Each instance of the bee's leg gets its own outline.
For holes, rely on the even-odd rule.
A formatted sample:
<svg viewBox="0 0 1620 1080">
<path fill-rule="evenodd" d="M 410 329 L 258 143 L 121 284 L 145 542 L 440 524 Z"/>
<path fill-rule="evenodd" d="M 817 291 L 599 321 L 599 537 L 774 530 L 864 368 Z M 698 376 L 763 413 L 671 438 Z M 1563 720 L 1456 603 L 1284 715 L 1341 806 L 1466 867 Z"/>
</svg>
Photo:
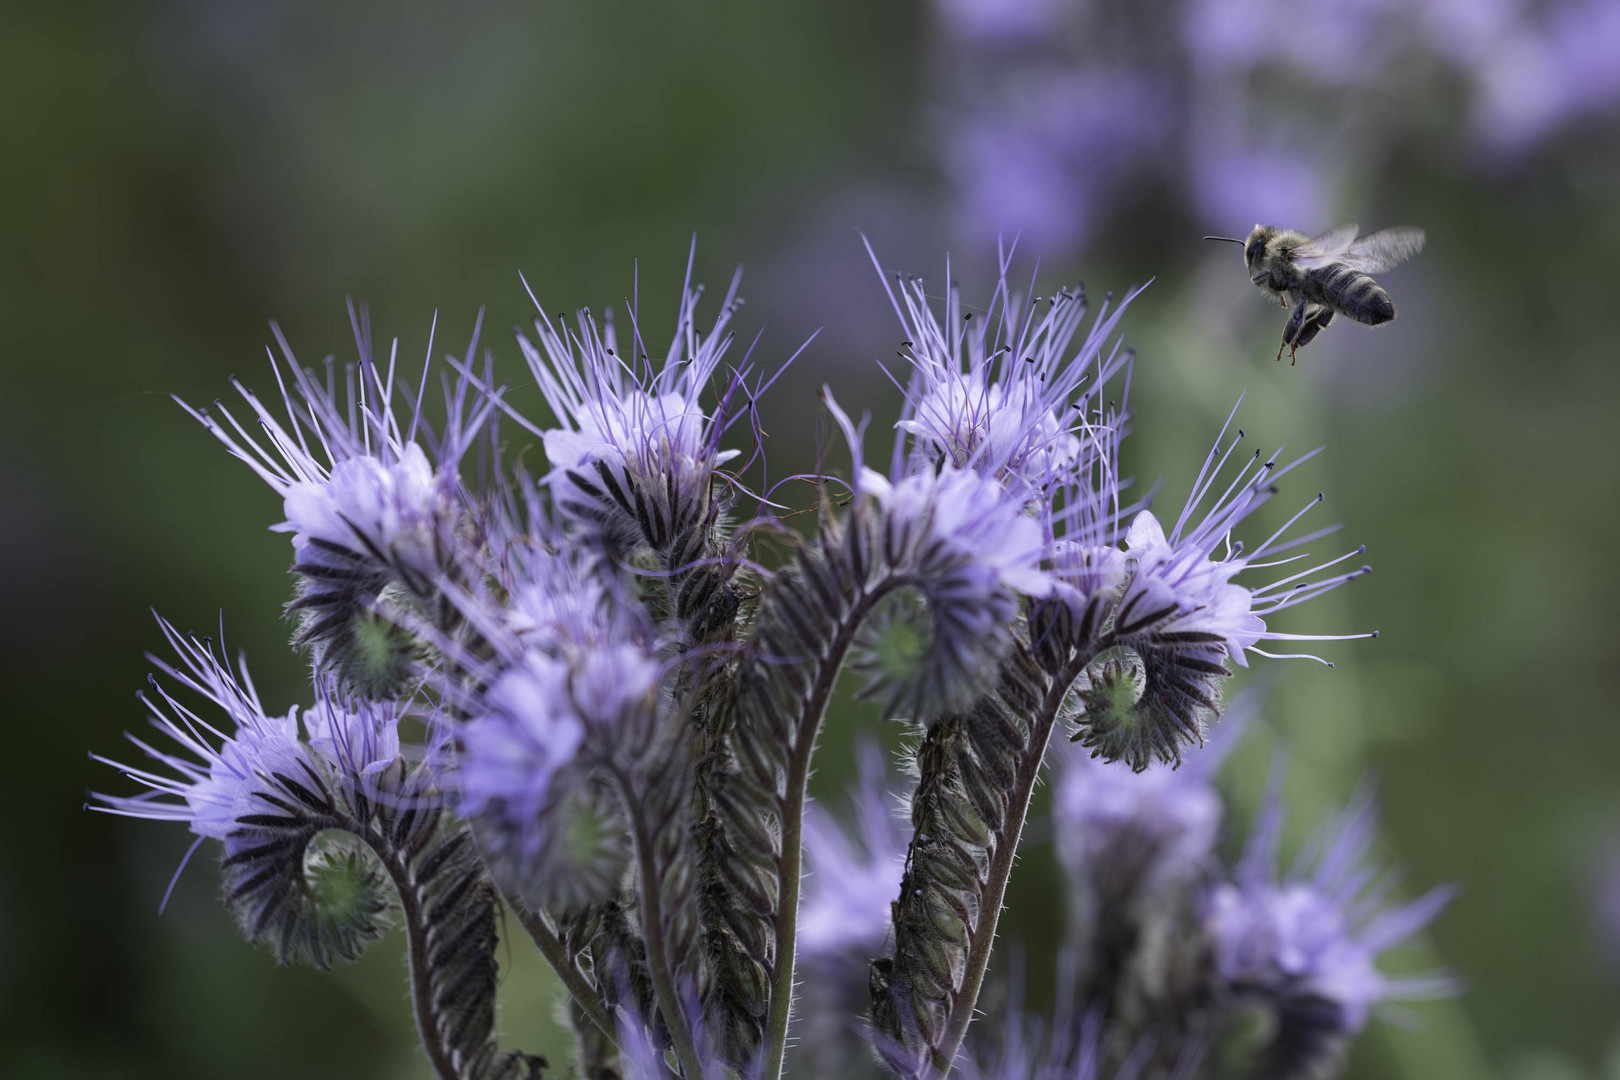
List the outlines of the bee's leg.
<svg viewBox="0 0 1620 1080">
<path fill-rule="evenodd" d="M 1276 359 L 1279 363 L 1283 347 L 1289 347 L 1293 350 L 1297 350 L 1298 346 L 1309 340 L 1309 336 L 1314 336 L 1315 329 L 1314 324 L 1307 321 L 1307 310 L 1315 307 L 1306 299 L 1301 297 L 1295 306 L 1285 327 Z M 1308 335 L 1302 339 L 1302 335 Z"/>
<path fill-rule="evenodd" d="M 1305 346 L 1315 338 L 1322 328 L 1329 324 L 1334 314 L 1332 307 L 1324 305 L 1310 304 L 1292 341 L 1291 364 L 1298 348 Z"/>
</svg>

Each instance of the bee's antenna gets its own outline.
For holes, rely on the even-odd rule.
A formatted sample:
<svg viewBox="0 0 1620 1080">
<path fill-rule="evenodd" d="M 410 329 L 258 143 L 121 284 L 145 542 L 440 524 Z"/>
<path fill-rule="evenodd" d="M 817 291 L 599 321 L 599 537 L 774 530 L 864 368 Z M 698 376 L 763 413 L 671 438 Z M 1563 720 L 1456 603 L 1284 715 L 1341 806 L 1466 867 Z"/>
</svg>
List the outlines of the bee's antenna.
<svg viewBox="0 0 1620 1080">
<path fill-rule="evenodd" d="M 1242 239 L 1220 236 L 1205 236 L 1201 239 L 1208 240 L 1215 240 L 1231 242 L 1242 244 L 1246 242 Z"/>
</svg>

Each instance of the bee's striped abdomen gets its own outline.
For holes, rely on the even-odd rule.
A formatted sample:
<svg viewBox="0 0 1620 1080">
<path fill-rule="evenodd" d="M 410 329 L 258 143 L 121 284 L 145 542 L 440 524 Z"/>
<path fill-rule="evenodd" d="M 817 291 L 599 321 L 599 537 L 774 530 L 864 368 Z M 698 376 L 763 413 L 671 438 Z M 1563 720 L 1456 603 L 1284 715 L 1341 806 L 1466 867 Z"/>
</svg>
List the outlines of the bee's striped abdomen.
<svg viewBox="0 0 1620 1080">
<path fill-rule="evenodd" d="M 1369 276 L 1341 263 L 1311 270 L 1307 275 L 1305 294 L 1315 302 L 1333 307 L 1355 321 L 1368 325 L 1375 325 L 1390 321 L 1396 316 L 1394 306 L 1387 292 Z"/>
</svg>

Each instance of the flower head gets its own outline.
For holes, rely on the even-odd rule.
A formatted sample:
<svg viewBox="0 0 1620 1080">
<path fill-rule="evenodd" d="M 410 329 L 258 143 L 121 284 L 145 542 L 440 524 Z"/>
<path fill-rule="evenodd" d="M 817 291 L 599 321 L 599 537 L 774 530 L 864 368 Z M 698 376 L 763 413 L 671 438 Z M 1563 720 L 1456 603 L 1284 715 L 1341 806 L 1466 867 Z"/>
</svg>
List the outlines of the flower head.
<svg viewBox="0 0 1620 1080">
<path fill-rule="evenodd" d="M 304 711 L 302 718 L 310 747 L 326 760 L 336 764 L 340 775 L 349 779 L 371 795 L 376 791 L 377 781 L 383 772 L 401 760 L 401 743 L 399 729 L 401 706 L 397 703 L 344 702 L 332 693 L 321 693 L 311 708 Z M 440 741 L 430 736 L 426 759 L 434 768 L 443 765 L 442 748 L 434 744 Z M 430 722 L 436 733 L 443 725 L 436 719 Z"/>
<path fill-rule="evenodd" d="M 907 337 L 900 352 L 912 368 L 904 388 L 906 399 L 897 429 L 909 439 L 909 455 L 931 463 L 949 465 L 1003 481 L 1030 500 L 1085 468 L 1089 443 L 1078 431 L 1102 386 L 1128 365 L 1129 352 L 1107 341 L 1134 293 L 1112 311 L 1106 299 L 1082 337 L 1088 306 L 1083 290 L 1060 290 L 1049 297 L 1025 298 L 1008 285 L 1006 259 L 988 310 L 981 314 L 965 309 L 954 284 L 947 295 L 942 324 L 920 279 L 899 277 L 889 295 Z M 903 453 L 903 440 L 896 445 L 897 460 Z"/>
<path fill-rule="evenodd" d="M 1309 557 L 1302 554 L 1279 560 L 1274 557 L 1336 531 L 1336 526 L 1285 539 L 1291 528 L 1324 499 L 1320 493 L 1270 536 L 1252 548 L 1233 538 L 1234 529 L 1277 492 L 1276 481 L 1314 455 L 1314 451 L 1280 468 L 1276 454 L 1264 459 L 1258 449 L 1205 510 L 1204 504 L 1224 475 L 1226 464 L 1245 435 L 1241 428 L 1223 450 L 1220 445 L 1231 425 L 1230 417 L 1203 465 L 1183 510 L 1168 533 L 1151 511 L 1138 512 L 1124 539 L 1131 575 L 1118 609 L 1118 634 L 1123 638 L 1141 637 L 1155 644 L 1211 651 L 1247 667 L 1247 652 L 1271 656 L 1257 645 L 1265 640 L 1337 640 L 1343 637 L 1375 637 L 1377 633 L 1350 635 L 1299 635 L 1269 631 L 1266 618 L 1371 572 L 1365 564 L 1346 571 L 1324 573 L 1365 552 L 1364 546 L 1261 585 L 1241 584 L 1233 580 L 1244 572 L 1290 564 Z"/>
<path fill-rule="evenodd" d="M 180 403 L 283 499 L 284 520 L 272 529 L 291 533 L 299 595 L 287 607 L 300 620 L 294 643 L 311 648 L 318 668 L 334 674 L 345 690 L 376 700 L 393 696 L 411 675 L 419 642 L 379 611 L 379 603 L 407 607 L 432 601 L 444 581 L 470 575 L 462 535 L 468 525 L 458 464 L 498 402 L 500 393 L 473 396 L 467 374 L 447 386 L 447 424 L 437 437 L 423 415 L 421 390 L 412 402 L 393 384 L 394 356 L 383 373 L 372 354 L 369 329 L 362 314 L 354 320 L 360 361 L 348 369 L 345 392 L 339 393 L 330 363 L 324 381 L 298 364 L 278 328 L 274 328 L 284 359 L 272 362 L 287 419 L 281 420 L 243 383 L 232 380 L 262 431 L 258 438 L 221 403 L 214 403 L 218 415 Z"/>
<path fill-rule="evenodd" d="M 740 453 L 720 450 L 719 442 L 731 418 L 730 405 L 748 369 L 746 364 L 734 372 L 713 413 L 702 404 L 733 338 L 726 327 L 737 306 L 738 273 L 709 332 L 701 333 L 694 322 L 703 287 L 685 287 L 673 339 L 664 358 L 651 360 L 633 309 L 630 341 L 620 342 L 610 311 L 601 325 L 584 309 L 571 331 L 560 318 L 554 323 L 541 307 L 534 325 L 535 340 L 519 335 L 521 348 L 559 426 L 540 431 L 551 470 L 547 479 L 559 511 L 571 526 L 617 549 L 644 545 L 667 552 L 693 533 L 709 529 L 715 509 L 712 487 L 717 468 Z"/>
<path fill-rule="evenodd" d="M 173 750 L 129 736 L 156 767 L 127 766 L 99 757 L 149 789 L 136 796 L 94 795 L 94 809 L 125 816 L 184 822 L 197 836 L 168 889 L 204 839 L 222 840 L 227 903 L 235 909 L 250 940 L 267 942 L 283 960 L 296 956 L 323 966 L 338 958 L 351 958 L 382 930 L 381 880 L 366 861 L 345 855 L 343 842 L 321 839 L 328 829 L 358 830 L 378 806 L 382 771 L 401 759 L 395 708 L 341 703 L 324 686 L 302 718 L 309 739 L 300 739 L 299 709 L 277 717 L 264 710 L 246 670 L 219 660 L 211 640 L 183 636 L 161 618 L 159 624 L 180 661 L 179 667 L 156 661 L 169 679 L 200 696 L 224 721 L 195 712 L 155 677 L 141 700 Z M 412 785 L 410 798 L 417 802 L 437 802 L 430 786 Z M 396 783 L 388 786 L 390 799 L 404 790 Z"/>
<path fill-rule="evenodd" d="M 1282 1015 L 1306 1015 L 1319 1041 L 1330 1041 L 1361 1031 L 1374 1004 L 1391 999 L 1431 997 L 1453 992 L 1453 982 L 1438 976 L 1395 977 L 1382 974 L 1375 963 L 1381 953 L 1409 938 L 1435 918 L 1453 893 L 1441 887 L 1403 905 L 1387 905 L 1387 885 L 1374 884 L 1381 874 L 1367 863 L 1376 827 L 1375 804 L 1366 793 L 1335 817 L 1297 865 L 1280 879 L 1276 875 L 1277 844 L 1281 823 L 1280 800 L 1272 790 L 1232 881 L 1215 887 L 1206 902 L 1204 920 L 1219 975 L 1234 993 L 1276 1002 Z M 1302 1001 L 1326 1007 L 1297 1009 Z"/>
<path fill-rule="evenodd" d="M 318 768 L 310 747 L 300 742 L 296 709 L 280 717 L 267 714 L 245 673 L 241 679 L 215 655 L 210 643 L 180 635 L 168 622 L 159 619 L 161 628 L 183 663 L 181 669 L 160 663 L 165 674 L 221 710 L 230 725 L 209 721 L 186 706 L 154 678 L 147 693 L 139 695 L 154 725 L 179 751 L 164 750 L 132 735 L 129 740 L 167 773 L 129 766 L 97 757 L 150 789 L 131 797 L 95 794 L 100 805 L 91 808 L 132 817 L 183 822 L 200 837 L 224 839 L 237 829 L 240 817 L 276 811 L 277 775 L 307 782 Z"/>
<path fill-rule="evenodd" d="M 1024 511 L 1023 500 L 1011 495 L 997 479 L 948 465 L 935 472 L 930 465 L 893 483 L 868 470 L 863 477 L 862 489 L 871 493 L 881 515 L 884 548 L 892 560 L 912 567 L 914 586 L 925 610 L 920 615 L 903 593 L 874 619 L 862 636 L 862 656 L 856 663 L 870 679 L 869 693 L 886 695 L 891 715 L 931 716 L 972 699 L 985 675 L 1010 647 L 1020 595 L 1041 596 L 1050 590 L 1050 581 L 1040 564 L 1046 547 L 1038 522 Z"/>
<path fill-rule="evenodd" d="M 1098 543 L 1126 514 L 1082 492 L 1071 503 L 1086 511 L 1077 521 L 1067 509 L 1070 530 L 1058 544 L 1058 578 L 1075 597 L 1088 600 L 1083 625 L 1092 629 L 1106 610 L 1112 647 L 1097 658 L 1078 691 L 1085 705 L 1077 738 L 1108 758 L 1124 757 L 1138 769 L 1153 761 L 1178 761 L 1186 744 L 1203 741 L 1208 720 L 1220 710 L 1221 683 L 1229 673 L 1228 660 L 1247 667 L 1247 653 L 1277 656 L 1258 647 L 1263 640 L 1331 640 L 1377 636 L 1377 632 L 1347 635 L 1296 634 L 1271 630 L 1266 619 L 1371 571 L 1365 564 L 1343 572 L 1334 568 L 1366 551 L 1362 547 L 1263 584 L 1236 581 L 1240 574 L 1295 563 L 1308 555 L 1276 556 L 1335 531 L 1335 526 L 1284 540 L 1292 527 L 1323 499 L 1320 494 L 1252 550 L 1233 537 L 1234 529 L 1276 493 L 1275 481 L 1315 453 L 1279 468 L 1276 454 L 1263 461 L 1258 450 L 1213 497 L 1243 431 L 1222 448 L 1230 417 L 1193 484 L 1188 501 L 1169 532 L 1149 509 L 1135 509 L 1117 556 L 1108 542 Z"/>
<path fill-rule="evenodd" d="M 461 733 L 463 750 L 458 769 L 462 812 L 471 815 L 494 811 L 523 827 L 525 849 L 532 853 L 540 848 L 542 813 L 553 800 L 553 781 L 559 771 L 575 760 L 585 736 L 585 721 L 570 704 L 569 669 L 565 663 L 534 650 L 504 670 L 483 694 L 483 710 L 464 726 Z"/>
<path fill-rule="evenodd" d="M 458 775 L 461 811 L 475 820 L 492 874 L 503 886 L 539 906 L 568 910 L 606 898 L 618 887 L 629 851 L 621 810 L 604 789 L 599 765 L 633 766 L 653 743 L 662 717 L 661 692 L 666 667 L 645 614 L 610 582 L 590 577 L 580 559 L 549 545 L 542 530 L 525 546 L 514 545 L 504 555 L 498 589 L 451 594 L 465 618 L 492 655 L 486 658 L 451 650 L 456 662 L 475 672 L 485 689 L 464 703 L 472 719 L 462 726 Z M 457 685 L 445 685 L 447 694 L 465 694 Z"/>
<path fill-rule="evenodd" d="M 1213 850 L 1222 812 L 1221 800 L 1212 783 L 1212 755 L 1201 755 L 1179 770 L 1162 765 L 1140 771 L 1090 755 L 1076 753 L 1066 756 L 1054 799 L 1053 812 L 1058 831 L 1058 849 L 1065 862 L 1085 880 L 1096 881 L 1101 876 L 1129 878 L 1124 887 L 1151 889 L 1190 877 L 1205 865 Z"/>
</svg>

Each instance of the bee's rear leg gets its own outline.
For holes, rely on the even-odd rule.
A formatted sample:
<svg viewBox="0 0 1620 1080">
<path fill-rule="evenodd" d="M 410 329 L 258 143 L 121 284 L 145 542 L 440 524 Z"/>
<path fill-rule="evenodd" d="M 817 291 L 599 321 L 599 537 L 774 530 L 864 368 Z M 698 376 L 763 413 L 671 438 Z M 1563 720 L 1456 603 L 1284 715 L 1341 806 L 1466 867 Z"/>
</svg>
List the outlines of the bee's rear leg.
<svg viewBox="0 0 1620 1080">
<path fill-rule="evenodd" d="M 1297 363 L 1297 350 L 1310 342 L 1333 318 L 1333 310 L 1328 306 L 1313 304 L 1302 298 L 1292 313 L 1283 335 L 1283 345 L 1289 348 L 1291 364 Z M 1280 362 L 1281 348 L 1277 356 Z"/>
<path fill-rule="evenodd" d="M 1301 336 L 1307 329 L 1307 309 L 1313 306 L 1310 302 L 1302 297 L 1295 305 L 1283 332 L 1282 341 L 1275 360 L 1280 363 L 1283 348 L 1290 348 L 1291 362 L 1294 350 L 1302 343 Z"/>
</svg>

